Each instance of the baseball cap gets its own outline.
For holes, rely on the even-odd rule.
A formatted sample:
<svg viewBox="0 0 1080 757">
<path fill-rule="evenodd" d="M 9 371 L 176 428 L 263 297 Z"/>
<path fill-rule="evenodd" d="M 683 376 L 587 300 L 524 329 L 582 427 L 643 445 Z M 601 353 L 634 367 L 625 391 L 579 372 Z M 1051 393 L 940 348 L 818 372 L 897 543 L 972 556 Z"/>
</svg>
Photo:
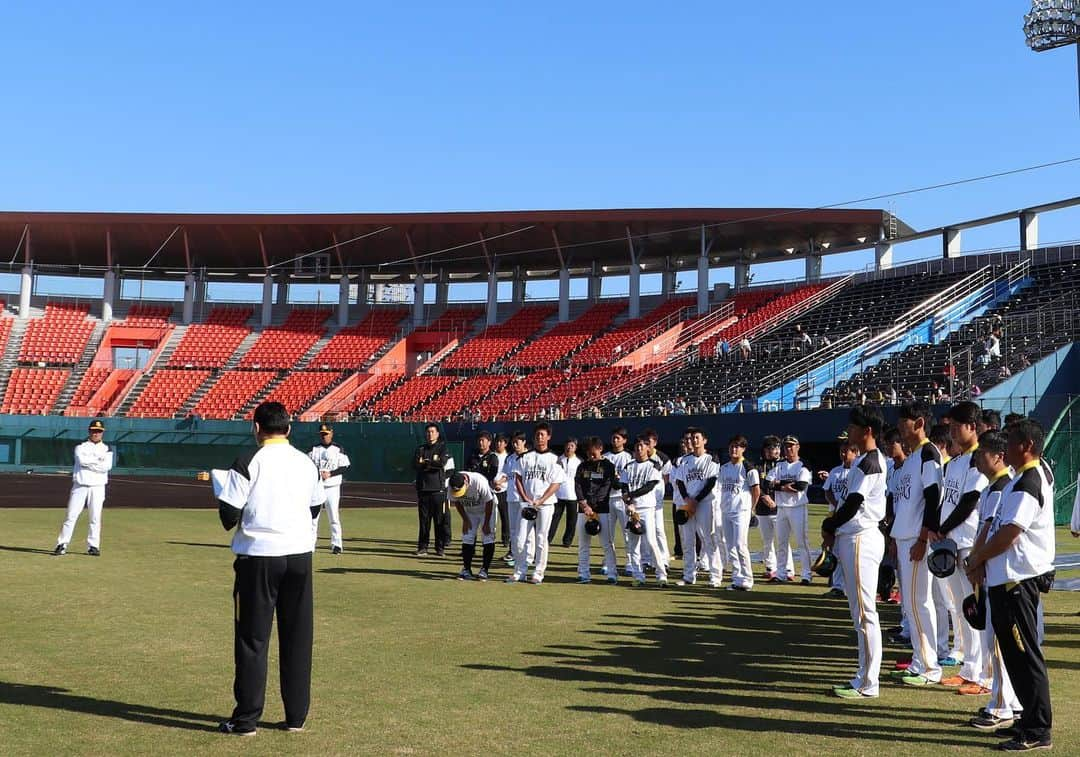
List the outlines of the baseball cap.
<svg viewBox="0 0 1080 757">
<path fill-rule="evenodd" d="M 783 445 L 798 445 L 799 443 L 798 438 L 792 435 L 788 435 L 783 438 Z"/>
<path fill-rule="evenodd" d="M 99 420 L 93 420 L 89 425 L 89 431 L 104 431 L 105 429 L 104 424 Z"/>
<path fill-rule="evenodd" d="M 844 442 L 848 441 L 849 437 L 846 429 L 842 431 L 837 435 L 837 441 Z"/>
<path fill-rule="evenodd" d="M 460 497 L 466 493 L 467 489 L 467 479 L 464 473 L 456 472 L 450 476 L 449 485 L 451 496 Z"/>
<path fill-rule="evenodd" d="M 326 424 L 321 424 L 319 428 L 319 434 L 323 434 L 332 432 L 332 427 Z"/>
</svg>

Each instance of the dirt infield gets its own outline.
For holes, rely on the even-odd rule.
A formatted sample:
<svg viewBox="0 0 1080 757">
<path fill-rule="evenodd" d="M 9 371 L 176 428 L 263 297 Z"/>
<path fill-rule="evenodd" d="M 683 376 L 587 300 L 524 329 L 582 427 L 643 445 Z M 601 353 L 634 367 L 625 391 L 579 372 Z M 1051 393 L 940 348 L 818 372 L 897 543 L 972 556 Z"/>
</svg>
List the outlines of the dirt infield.
<svg viewBox="0 0 1080 757">
<path fill-rule="evenodd" d="M 210 484 L 185 478 L 159 478 L 118 476 L 111 478 L 107 488 L 105 506 L 110 507 L 188 508 L 216 508 L 217 504 L 212 495 Z M 66 507 L 71 481 L 70 474 L 0 474 L 0 507 Z M 350 508 L 379 507 L 415 507 L 415 490 L 411 484 L 396 484 L 357 482 L 345 482 L 342 493 L 342 506 Z"/>
</svg>

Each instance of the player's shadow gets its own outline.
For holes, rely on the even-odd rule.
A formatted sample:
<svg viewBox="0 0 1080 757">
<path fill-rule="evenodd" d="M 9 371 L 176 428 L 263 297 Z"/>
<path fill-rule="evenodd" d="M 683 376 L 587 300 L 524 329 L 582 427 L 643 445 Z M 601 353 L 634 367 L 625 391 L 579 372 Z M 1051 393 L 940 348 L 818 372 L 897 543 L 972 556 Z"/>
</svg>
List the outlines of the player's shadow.
<svg viewBox="0 0 1080 757">
<path fill-rule="evenodd" d="M 34 554 L 53 555 L 53 550 L 37 548 L 13 546 L 7 545 L 0 545 L 0 551 L 6 551 L 22 553 Z"/>
<path fill-rule="evenodd" d="M 0 704 L 39 707 L 115 718 L 140 723 L 187 730 L 206 731 L 215 731 L 217 723 L 224 718 L 206 714 L 91 697 L 76 694 L 67 689 L 50 686 L 23 684 L 0 681 Z"/>
<path fill-rule="evenodd" d="M 523 654 L 525 661 L 519 668 L 478 663 L 463 666 L 475 670 L 499 670 L 573 684 L 589 699 L 615 699 L 629 694 L 656 702 L 644 708 L 624 707 L 568 706 L 573 711 L 620 713 L 637 721 L 686 729 L 709 728 L 749 732 L 765 731 L 895 743 L 899 731 L 906 742 L 963 746 L 980 744 L 979 734 L 956 728 L 962 718 L 929 704 L 899 707 L 887 701 L 889 682 L 882 680 L 883 699 L 849 702 L 832 696 L 831 686 L 847 682 L 856 664 L 856 643 L 846 609 L 823 597 L 791 592 L 716 593 L 696 586 L 674 601 L 675 608 L 664 614 L 640 618 L 624 613 L 605 616 L 594 628 L 580 630 L 572 643 L 566 640 Z M 852 712 L 873 713 L 873 717 L 852 722 Z M 782 718 L 761 714 L 784 709 Z"/>
<path fill-rule="evenodd" d="M 414 569 L 406 570 L 365 567 L 331 567 L 327 568 L 319 568 L 316 572 L 334 575 L 361 574 L 368 575 L 384 575 L 399 576 L 422 580 L 451 580 L 456 579 L 456 571 L 431 572 Z"/>
<path fill-rule="evenodd" d="M 178 541 L 169 540 L 165 542 L 166 544 L 182 546 L 211 548 L 224 549 L 230 549 L 231 545 L 227 543 L 221 544 Z"/>
</svg>

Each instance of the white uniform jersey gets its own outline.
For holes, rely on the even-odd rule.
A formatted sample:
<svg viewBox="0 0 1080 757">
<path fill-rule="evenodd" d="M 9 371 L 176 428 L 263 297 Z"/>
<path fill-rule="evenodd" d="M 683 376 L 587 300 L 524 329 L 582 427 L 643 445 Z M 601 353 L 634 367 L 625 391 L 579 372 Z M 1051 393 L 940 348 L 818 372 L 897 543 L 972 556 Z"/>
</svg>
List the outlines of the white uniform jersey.
<svg viewBox="0 0 1080 757">
<path fill-rule="evenodd" d="M 531 450 L 521 457 L 516 472 L 521 481 L 523 488 L 530 498 L 537 499 L 541 497 L 551 484 L 561 484 L 564 480 L 564 474 L 562 469 L 558 464 L 558 459 L 554 453 Z M 557 496 L 553 493 L 538 504 L 545 505 L 554 504 Z"/>
<path fill-rule="evenodd" d="M 810 470 L 799 459 L 792 463 L 782 459 L 768 474 L 768 479 L 774 482 L 789 481 L 801 481 L 809 485 L 812 479 Z M 773 498 L 778 508 L 803 506 L 808 504 L 807 490 L 792 493 L 776 489 L 773 494 Z"/>
<path fill-rule="evenodd" d="M 886 515 L 885 484 L 886 459 L 880 450 L 875 448 L 856 458 L 848 477 L 848 498 L 856 493 L 861 494 L 863 498 L 855 515 L 836 530 L 836 535 L 852 535 L 877 528 Z"/>
<path fill-rule="evenodd" d="M 684 504 L 684 500 L 678 488 L 677 483 L 679 479 L 679 472 L 681 463 L 685 456 L 679 456 L 670 462 L 671 470 L 669 474 L 672 487 L 672 499 L 675 506 L 680 507 Z M 683 482 L 685 486 L 685 480 Z"/>
<path fill-rule="evenodd" d="M 991 538 L 1005 525 L 1016 525 L 1022 530 L 1018 540 L 1002 554 L 988 560 L 986 566 L 987 584 L 992 587 L 1032 578 L 1050 571 L 1053 567 L 1056 552 L 1054 525 L 1054 479 L 1048 465 L 1043 460 L 1035 460 L 1019 469 L 1016 476 L 1004 487 L 998 512 L 991 522 L 987 538 Z"/>
<path fill-rule="evenodd" d="M 987 478 L 975 468 L 972 449 L 952 459 L 944 469 L 940 522 L 944 523 L 960 502 L 961 498 L 974 492 L 981 493 L 987 485 Z M 954 541 L 960 549 L 973 547 L 978 528 L 978 513 L 976 507 L 962 523 L 945 534 Z"/>
<path fill-rule="evenodd" d="M 77 445 L 74 452 L 73 483 L 79 486 L 105 486 L 108 481 L 108 473 L 113 466 L 114 456 L 112 450 L 102 442 L 93 442 L 87 440 Z"/>
<path fill-rule="evenodd" d="M 514 453 L 508 453 L 504 461 L 502 468 L 502 473 L 507 479 L 505 487 L 507 495 L 507 499 L 509 503 L 517 503 L 521 501 L 515 482 L 515 477 L 518 473 L 520 469 L 520 457 Z"/>
<path fill-rule="evenodd" d="M 509 454 L 505 452 L 495 452 L 498 462 L 498 472 L 493 483 L 493 490 L 496 494 L 500 493 L 504 493 L 508 491 L 507 479 L 503 478 L 505 476 L 504 469 L 505 464 Z"/>
<path fill-rule="evenodd" d="M 465 493 L 458 498 L 449 493 L 449 501 L 451 505 L 460 504 L 466 511 L 483 513 L 487 504 L 494 501 L 495 497 L 485 477 L 481 474 L 473 472 L 465 472 L 467 486 Z"/>
<path fill-rule="evenodd" d="M 999 511 L 1002 493 L 1014 475 L 1011 467 L 1006 466 L 997 476 L 990 480 L 986 488 L 981 492 L 977 511 L 980 524 L 984 524 L 994 518 Z"/>
<path fill-rule="evenodd" d="M 655 486 L 662 486 L 662 478 L 659 470 L 650 459 L 642 462 L 634 460 L 624 468 L 619 478 L 620 482 L 625 485 L 628 493 L 636 491 L 646 486 L 651 482 L 655 482 L 653 490 L 640 497 L 634 499 L 631 506 L 636 510 L 654 509 L 656 505 L 655 492 Z"/>
<path fill-rule="evenodd" d="M 237 555 L 260 556 L 286 556 L 311 552 L 314 546 L 311 509 L 326 502 L 326 493 L 314 464 L 305 454 L 289 445 L 286 439 L 269 439 L 255 451 L 241 456 L 228 471 L 218 496 L 219 500 L 242 511 L 237 531 L 232 540 L 232 549 Z"/>
<path fill-rule="evenodd" d="M 894 520 L 890 535 L 895 539 L 915 539 L 919 537 L 924 522 L 925 508 L 925 490 L 936 485 L 940 494 L 942 478 L 940 451 L 932 444 L 925 442 L 916 449 L 894 473 L 892 485 Z"/>
<path fill-rule="evenodd" d="M 709 478 L 718 479 L 720 466 L 707 451 L 705 455 L 698 457 L 690 453 L 682 458 L 677 473 L 677 479 L 683 481 L 689 497 L 693 498 L 698 501 L 699 507 L 711 507 L 715 499 L 715 488 L 703 497 L 699 498 L 705 483 Z"/>
<path fill-rule="evenodd" d="M 350 461 L 344 450 L 338 444 L 332 443 L 328 445 L 319 444 L 313 447 L 308 455 L 320 472 L 338 472 L 323 481 L 323 487 L 328 488 L 337 487 L 342 484 L 343 477 L 340 471 L 350 466 Z"/>
<path fill-rule="evenodd" d="M 842 465 L 838 465 L 830 471 L 823 485 L 823 489 L 831 494 L 835 503 L 843 501 L 847 494 L 847 480 L 851 469 Z M 830 504 L 830 510 L 834 510 L 836 505 Z"/>
<path fill-rule="evenodd" d="M 563 469 L 564 480 L 556 494 L 557 499 L 576 501 L 575 478 L 578 468 L 581 463 L 581 458 L 575 456 L 569 459 L 565 454 L 558 457 L 558 464 Z"/>
<path fill-rule="evenodd" d="M 661 475 L 661 481 L 654 489 L 657 508 L 662 508 L 665 495 L 665 490 L 664 477 L 670 478 L 673 468 L 672 463 L 670 459 L 663 459 L 657 454 L 655 454 L 649 459 L 657 468 Z"/>
<path fill-rule="evenodd" d="M 634 460 L 632 456 L 628 451 L 624 450 L 618 453 L 610 452 L 605 452 L 603 456 L 613 464 L 618 480 L 621 480 L 622 470 Z M 614 490 L 613 491 L 609 501 L 621 503 L 621 493 Z"/>
<path fill-rule="evenodd" d="M 760 486 L 759 474 L 757 470 L 744 462 L 735 463 L 728 461 L 719 467 L 719 472 L 717 484 L 719 505 L 725 512 L 734 513 L 749 509 L 753 504 L 751 491 L 754 486 Z"/>
</svg>

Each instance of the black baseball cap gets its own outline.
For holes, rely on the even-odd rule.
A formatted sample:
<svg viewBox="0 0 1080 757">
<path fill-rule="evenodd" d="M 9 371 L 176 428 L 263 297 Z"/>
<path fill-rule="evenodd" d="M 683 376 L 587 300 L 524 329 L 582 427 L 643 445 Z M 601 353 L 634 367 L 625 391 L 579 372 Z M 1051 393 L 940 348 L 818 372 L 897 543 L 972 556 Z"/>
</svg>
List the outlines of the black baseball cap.
<svg viewBox="0 0 1080 757">
<path fill-rule="evenodd" d="M 89 432 L 99 431 L 103 432 L 105 431 L 105 427 L 102 421 L 98 420 L 93 420 L 89 425 Z"/>
</svg>

